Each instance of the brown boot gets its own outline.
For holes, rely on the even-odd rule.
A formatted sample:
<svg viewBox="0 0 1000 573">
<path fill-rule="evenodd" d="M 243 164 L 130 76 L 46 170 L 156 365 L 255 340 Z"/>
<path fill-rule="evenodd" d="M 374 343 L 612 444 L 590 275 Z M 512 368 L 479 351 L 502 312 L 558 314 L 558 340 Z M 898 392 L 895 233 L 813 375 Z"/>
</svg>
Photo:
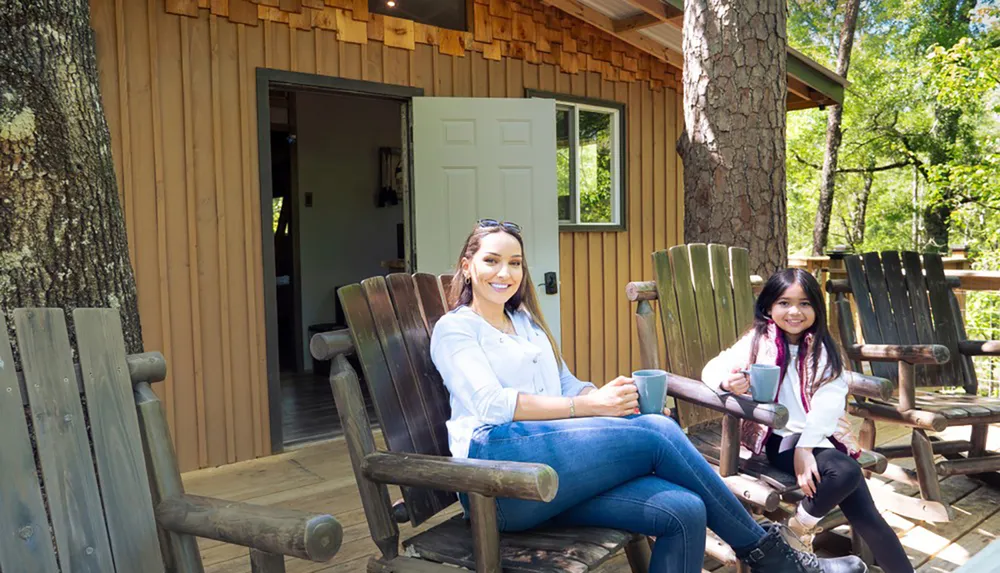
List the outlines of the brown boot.
<svg viewBox="0 0 1000 573">
<path fill-rule="evenodd" d="M 792 516 L 787 523 L 788 530 L 793 534 L 796 539 L 788 542 L 794 546 L 798 545 L 802 546 L 795 548 L 809 553 L 813 553 L 813 542 L 815 537 L 818 532 L 818 528 L 806 526 L 799 521 L 796 516 Z"/>
</svg>

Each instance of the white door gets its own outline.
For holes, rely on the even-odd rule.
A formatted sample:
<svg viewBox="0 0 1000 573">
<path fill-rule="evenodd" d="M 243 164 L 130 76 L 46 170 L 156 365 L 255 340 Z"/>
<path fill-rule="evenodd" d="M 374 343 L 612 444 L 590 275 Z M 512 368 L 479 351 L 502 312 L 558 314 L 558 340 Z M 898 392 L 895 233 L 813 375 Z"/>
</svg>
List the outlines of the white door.
<svg viewBox="0 0 1000 573">
<path fill-rule="evenodd" d="M 544 273 L 557 273 L 559 269 L 556 170 L 555 102 L 547 99 L 451 98 L 413 98 L 414 222 L 415 260 L 418 271 L 436 274 L 453 272 L 464 241 L 478 219 L 490 218 L 515 222 L 522 227 L 528 265 L 545 318 L 556 340 L 560 339 L 559 294 L 545 294 Z"/>
</svg>

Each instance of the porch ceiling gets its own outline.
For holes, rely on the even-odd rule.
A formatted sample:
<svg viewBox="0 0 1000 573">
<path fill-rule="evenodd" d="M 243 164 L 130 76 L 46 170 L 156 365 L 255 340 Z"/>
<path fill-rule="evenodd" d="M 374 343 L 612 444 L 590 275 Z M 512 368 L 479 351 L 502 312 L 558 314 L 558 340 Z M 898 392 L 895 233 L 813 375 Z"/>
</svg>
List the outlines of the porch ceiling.
<svg viewBox="0 0 1000 573">
<path fill-rule="evenodd" d="M 540 0 L 545 4 L 556 7 L 637 47 L 679 69 L 683 66 L 683 0 Z M 788 46 L 787 62 L 788 84 L 788 110 L 803 109 L 843 102 L 847 80 L 796 50 Z"/>
</svg>

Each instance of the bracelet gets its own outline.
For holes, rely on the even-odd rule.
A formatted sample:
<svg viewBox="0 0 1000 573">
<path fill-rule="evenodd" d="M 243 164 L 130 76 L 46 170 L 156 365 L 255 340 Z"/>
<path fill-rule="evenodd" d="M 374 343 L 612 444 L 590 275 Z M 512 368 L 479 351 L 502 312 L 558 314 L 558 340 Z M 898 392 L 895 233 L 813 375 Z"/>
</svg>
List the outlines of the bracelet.
<svg viewBox="0 0 1000 573">
<path fill-rule="evenodd" d="M 569 398 L 570 402 L 570 418 L 575 418 L 575 406 L 574 399 L 575 398 L 571 397 Z"/>
</svg>

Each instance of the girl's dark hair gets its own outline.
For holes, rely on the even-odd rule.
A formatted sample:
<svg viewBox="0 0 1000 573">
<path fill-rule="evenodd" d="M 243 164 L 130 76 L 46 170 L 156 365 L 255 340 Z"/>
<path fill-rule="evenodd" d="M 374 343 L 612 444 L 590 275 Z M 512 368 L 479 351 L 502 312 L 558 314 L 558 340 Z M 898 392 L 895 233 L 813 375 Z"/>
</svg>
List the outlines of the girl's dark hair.
<svg viewBox="0 0 1000 573">
<path fill-rule="evenodd" d="M 843 370 L 843 360 L 839 346 L 828 331 L 827 314 L 823 293 L 818 281 L 809 273 L 801 269 L 784 269 L 773 274 L 766 282 L 756 300 L 754 321 L 752 326 L 751 363 L 756 361 L 757 347 L 760 337 L 766 335 L 771 318 L 770 310 L 788 288 L 795 284 L 801 286 L 815 312 L 815 322 L 804 334 L 799 343 L 801 350 L 805 340 L 805 334 L 813 334 L 813 342 L 809 357 L 801 356 L 800 360 L 811 360 L 814 376 L 821 376 L 821 385 L 840 376 Z M 818 372 L 819 362 L 823 349 L 826 349 L 828 369 L 822 373 Z M 784 345 L 784 355 L 788 357 L 788 344 L 786 336 L 780 336 L 778 343 Z M 786 366 L 782 364 L 782 375 Z"/>
<path fill-rule="evenodd" d="M 505 226 L 482 226 L 477 224 L 466 240 L 458 259 L 447 296 L 447 300 L 450 309 L 471 304 L 473 297 L 472 286 L 465 282 L 462 267 L 463 259 L 471 260 L 479 250 L 484 237 L 494 233 L 506 233 L 516 239 L 524 252 L 524 242 L 520 234 Z M 523 306 L 529 313 L 532 319 L 542 330 L 550 342 L 558 365 L 562 364 L 562 354 L 543 316 L 528 268 L 526 257 L 522 254 L 522 280 L 518 290 L 505 304 L 505 310 L 513 314 Z"/>
</svg>

